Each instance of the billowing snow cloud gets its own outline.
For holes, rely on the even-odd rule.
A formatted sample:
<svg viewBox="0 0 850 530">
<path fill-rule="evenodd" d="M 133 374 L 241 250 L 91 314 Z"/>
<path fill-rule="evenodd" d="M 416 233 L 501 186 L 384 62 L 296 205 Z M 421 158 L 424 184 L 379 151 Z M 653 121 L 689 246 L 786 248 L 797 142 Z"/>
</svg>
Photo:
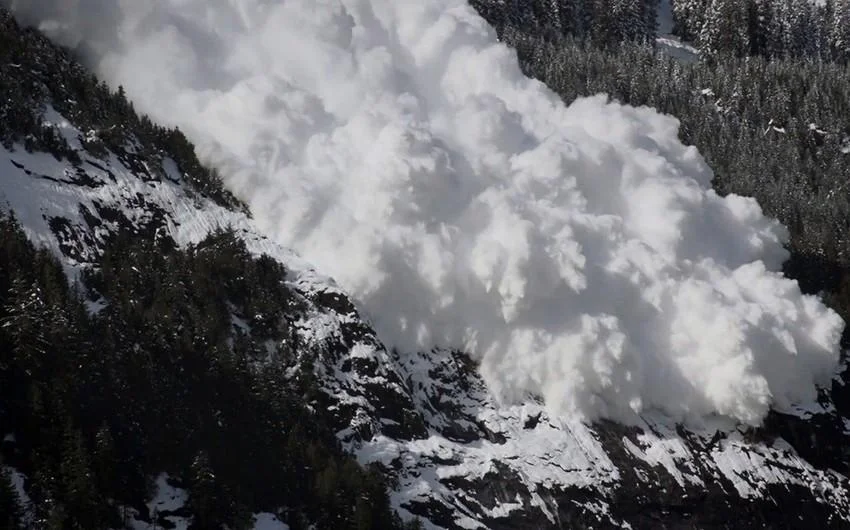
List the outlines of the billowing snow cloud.
<svg viewBox="0 0 850 530">
<path fill-rule="evenodd" d="M 710 188 L 711 172 L 695 149 L 679 143 L 676 119 L 594 97 L 565 106 L 550 90 L 522 75 L 514 55 L 464 0 L 285 0 L 29 1 L 16 3 L 19 15 L 41 17 L 42 25 L 65 42 L 84 45 L 102 75 L 114 85 L 123 84 L 138 107 L 162 122 L 179 126 L 198 144 L 202 157 L 222 169 L 228 185 L 249 203 L 260 226 L 283 244 L 293 247 L 353 294 L 387 343 L 406 353 L 433 347 L 460 347 L 475 357 L 494 393 L 508 400 L 539 394 L 555 411 L 590 418 L 630 419 L 634 413 L 656 408 L 685 421 L 717 414 L 756 424 L 770 408 L 813 398 L 816 384 L 827 382 L 835 369 L 842 320 L 779 273 L 787 230 L 764 215 L 754 200 L 735 196 L 720 198 Z"/>
</svg>

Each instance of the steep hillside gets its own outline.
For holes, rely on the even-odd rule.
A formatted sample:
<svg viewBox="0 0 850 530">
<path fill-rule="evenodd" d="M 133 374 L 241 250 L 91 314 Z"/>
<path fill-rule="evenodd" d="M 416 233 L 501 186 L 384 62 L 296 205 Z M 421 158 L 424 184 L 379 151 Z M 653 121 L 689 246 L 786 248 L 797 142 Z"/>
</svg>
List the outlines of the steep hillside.
<svg viewBox="0 0 850 530">
<path fill-rule="evenodd" d="M 159 527 L 251 527 L 254 520 L 261 528 L 401 528 L 388 508 L 384 476 L 365 469 L 341 452 L 335 433 L 339 424 L 327 413 L 311 365 L 325 350 L 322 344 L 342 327 L 338 315 L 325 306 L 339 296 L 332 283 L 313 274 L 299 259 L 259 235 L 241 206 L 197 160 L 192 147 L 178 131 L 162 129 L 137 116 L 122 94 L 113 94 L 59 49 L 35 32 L 21 30 L 6 11 L 0 14 L 0 91 L 3 95 L 0 158 L 0 426 L 4 480 L 18 488 L 18 515 L 11 516 L 8 495 L 0 504 L 0 520 L 5 525 L 12 518 L 33 527 L 78 528 Z"/>
<path fill-rule="evenodd" d="M 832 402 L 828 377 L 813 400 L 764 413 L 760 427 L 728 414 L 704 414 L 698 427 L 649 408 L 626 422 L 558 414 L 539 394 L 500 400 L 468 353 L 444 346 L 406 353 L 386 346 L 360 308 L 373 308 L 318 273 L 294 253 L 268 240 L 213 174 L 202 167 L 184 136 L 137 118 L 124 93 L 112 94 L 63 52 L 32 31 L 22 31 L 5 11 L 0 17 L 0 117 L 0 200 L 4 205 L 0 277 L 2 335 L 0 432 L 9 487 L 0 491 L 14 491 L 27 522 L 94 528 L 147 528 L 154 524 L 198 527 L 317 528 L 388 528 L 401 525 L 387 510 L 428 528 L 559 528 L 846 527 L 850 518 L 847 477 L 847 423 Z M 783 256 L 777 224 L 767 220 L 750 234 L 777 260 Z M 638 125 L 655 117 L 593 100 L 588 109 L 632 116 Z M 682 145 L 663 146 L 682 157 L 680 171 L 701 167 Z M 330 248 L 342 271 L 357 248 Z M 725 204 L 695 183 L 690 191 L 718 208 Z M 604 156 L 620 155 L 598 137 L 586 137 Z M 411 171 L 429 175 L 430 150 Z M 666 139 L 670 123 L 659 118 L 657 139 Z M 798 298 L 813 311 L 825 311 L 814 298 Z M 296 149 L 287 144 L 275 155 L 264 151 L 267 161 Z M 275 105 L 311 105 L 305 96 Z M 641 168 L 624 163 L 620 170 L 640 174 Z M 476 159 L 497 168 L 503 159 Z M 508 121 L 492 130 L 514 130 Z M 461 163 L 453 154 L 445 169 Z M 634 134 L 636 144 L 650 138 Z"/>
</svg>

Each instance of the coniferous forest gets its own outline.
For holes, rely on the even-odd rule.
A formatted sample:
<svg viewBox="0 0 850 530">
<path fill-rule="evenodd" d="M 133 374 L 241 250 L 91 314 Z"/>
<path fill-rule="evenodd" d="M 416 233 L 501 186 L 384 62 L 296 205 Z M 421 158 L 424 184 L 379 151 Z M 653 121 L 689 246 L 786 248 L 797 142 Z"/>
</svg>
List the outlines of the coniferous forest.
<svg viewBox="0 0 850 530">
<path fill-rule="evenodd" d="M 179 470 L 172 480 L 191 492 L 188 504 L 196 528 L 250 528 L 252 511 L 275 509 L 284 497 L 293 513 L 289 526 L 300 529 L 299 520 L 331 528 L 396 528 L 401 523 L 390 515 L 383 477 L 375 470 L 365 470 L 342 452 L 330 427 L 306 407 L 321 399 L 307 369 L 299 377 L 286 376 L 299 344 L 278 339 L 293 335 L 278 324 L 297 302 L 282 282 L 285 271 L 269 257 L 251 258 L 240 241 L 228 232 L 215 234 L 191 249 L 177 250 L 170 245 L 144 242 L 123 232 L 108 244 L 99 269 L 91 271 L 83 284 L 111 303 L 93 316 L 81 293 L 69 288 L 60 264 L 46 251 L 36 249 L 27 241 L 13 217 L 0 218 L 0 255 L 5 266 L 0 273 L 0 351 L 4 351 L 0 372 L 0 423 L 16 433 L 15 447 L 3 459 L 33 479 L 29 489 L 36 528 L 115 528 L 123 525 L 127 507 L 139 509 L 147 519 L 153 517 L 139 501 L 152 495 L 151 475 L 161 469 Z M 9 477 L 0 485 L 0 521 L 19 521 L 9 501 Z M 252 331 L 232 336 L 231 315 L 234 307 L 247 316 Z M 278 348 L 269 352 L 264 342 L 275 338 Z"/>
<path fill-rule="evenodd" d="M 29 242 L 12 212 L 0 212 L 0 426 L 17 434 L 14 443 L 2 442 L 0 461 L 29 476 L 30 516 L 24 517 L 10 473 L 0 472 L 0 528 L 91 529 L 122 527 L 129 508 L 157 523 L 142 501 L 153 496 L 153 474 L 168 469 L 174 485 L 187 490 L 193 529 L 250 528 L 252 512 L 277 509 L 286 498 L 290 528 L 405 528 L 391 508 L 382 470 L 362 467 L 340 445 L 330 424 L 319 413 L 322 396 L 309 370 L 290 370 L 311 358 L 286 322 L 299 311 L 299 296 L 282 281 L 287 272 L 273 259 L 251 256 L 238 238 L 224 230 L 185 250 L 166 238 L 151 242 L 124 229 L 109 240 L 99 261 L 77 284 L 70 284 L 57 258 Z M 847 320 L 850 314 L 850 0 L 782 0 L 674 0 L 674 33 L 700 49 L 699 61 L 685 62 L 661 54 L 654 47 L 659 0 L 470 0 L 518 55 L 523 69 L 569 101 L 602 92 L 626 104 L 651 106 L 680 119 L 682 140 L 697 147 L 714 171 L 717 191 L 751 196 L 791 230 L 791 257 L 785 268 L 808 292 L 819 293 Z M 196 158 L 193 147 L 179 131 L 162 128 L 137 115 L 122 91 L 114 93 L 34 31 L 20 29 L 7 12 L 0 13 L 0 143 L 50 152 L 73 163 L 75 155 L 52 130 L 40 127 L 38 118 L 45 101 L 75 103 L 60 110 L 78 123 L 107 131 L 87 147 L 93 154 L 121 146 L 130 129 L 147 151 L 138 156 L 154 159 L 164 152 L 181 164 L 197 192 L 231 208 L 245 209 Z M 243 315 L 252 331 L 233 335 L 232 313 Z M 110 300 L 100 311 L 91 311 L 92 299 Z M 22 64 L 40 81 L 18 74 Z"/>
</svg>

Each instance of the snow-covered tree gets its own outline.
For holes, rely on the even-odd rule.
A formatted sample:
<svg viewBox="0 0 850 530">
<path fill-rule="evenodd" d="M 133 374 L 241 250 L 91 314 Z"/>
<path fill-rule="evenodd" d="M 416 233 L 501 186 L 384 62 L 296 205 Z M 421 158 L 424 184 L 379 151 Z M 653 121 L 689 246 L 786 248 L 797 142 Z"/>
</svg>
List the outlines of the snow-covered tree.
<svg viewBox="0 0 850 530">
<path fill-rule="evenodd" d="M 850 61 L 850 0 L 835 0 L 833 19 L 830 37 L 830 47 L 836 60 L 843 61 Z"/>
<path fill-rule="evenodd" d="M 710 0 L 671 0 L 674 23 L 674 33 L 689 41 L 695 41 L 698 37 L 704 21 L 704 16 Z"/>
<path fill-rule="evenodd" d="M 739 0 L 712 0 L 705 17 L 699 36 L 699 46 L 701 51 L 705 56 L 730 55 L 741 56 L 746 54 L 749 48 L 749 41 L 746 24 L 747 18 L 746 5 Z"/>
<path fill-rule="evenodd" d="M 751 0 L 748 4 L 748 28 L 750 51 L 750 55 L 770 55 L 770 48 L 773 44 L 772 39 L 772 31 L 775 20 L 775 12 L 773 0 Z"/>
</svg>

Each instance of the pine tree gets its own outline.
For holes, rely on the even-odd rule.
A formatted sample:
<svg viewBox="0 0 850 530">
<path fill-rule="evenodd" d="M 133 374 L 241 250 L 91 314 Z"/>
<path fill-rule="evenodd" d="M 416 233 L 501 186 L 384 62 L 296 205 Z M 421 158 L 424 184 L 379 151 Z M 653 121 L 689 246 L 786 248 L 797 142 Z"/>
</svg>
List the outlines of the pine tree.
<svg viewBox="0 0 850 530">
<path fill-rule="evenodd" d="M 644 26 L 643 13 L 643 0 L 614 0 L 612 6 L 613 21 L 614 29 L 613 33 L 617 42 L 643 40 L 647 38 L 646 29 Z"/>
<path fill-rule="evenodd" d="M 808 0 L 784 0 L 778 3 L 777 23 L 775 27 L 777 32 L 776 38 L 780 44 L 782 56 L 791 57 L 797 57 L 809 55 L 815 48 L 811 41 L 813 34 L 811 5 Z"/>
<path fill-rule="evenodd" d="M 745 4 L 739 0 L 712 0 L 708 9 L 699 36 L 699 44 L 700 52 L 705 56 L 710 58 L 724 55 L 741 56 L 745 55 L 749 48 L 749 44 L 747 32 L 747 16 Z"/>
<path fill-rule="evenodd" d="M 193 514 L 192 528 L 198 530 L 211 530 L 219 528 L 220 523 L 219 504 L 220 500 L 217 493 L 216 476 L 211 466 L 208 454 L 204 451 L 200 451 L 193 460 L 190 469 L 190 494 L 188 505 Z"/>
<path fill-rule="evenodd" d="M 833 20 L 830 37 L 830 46 L 835 60 L 845 62 L 850 61 L 850 0 L 835 0 Z"/>
<path fill-rule="evenodd" d="M 41 289 L 37 285 L 28 282 L 22 278 L 16 278 L 12 282 L 5 311 L 5 317 L 0 321 L 0 325 L 10 338 L 12 343 L 14 361 L 30 376 L 39 372 L 46 362 L 45 358 L 50 348 L 50 344 L 45 323 L 50 322 L 50 312 Z"/>
<path fill-rule="evenodd" d="M 643 37 L 642 35 L 642 40 L 648 42 L 654 42 L 658 29 L 659 0 L 641 0 L 641 14 L 642 22 L 641 26 Z"/>
<path fill-rule="evenodd" d="M 673 32 L 687 41 L 697 41 L 702 27 L 704 23 L 705 15 L 709 0 L 671 0 L 674 22 Z"/>
<path fill-rule="evenodd" d="M 814 34 L 814 38 L 816 49 L 816 57 L 822 60 L 827 61 L 831 60 L 829 45 L 830 47 L 831 24 L 834 14 L 833 0 L 824 0 L 821 4 L 815 6 L 813 16 Z"/>
<path fill-rule="evenodd" d="M 82 436 L 78 429 L 68 428 L 65 443 L 60 470 L 64 503 L 67 508 L 67 514 L 71 520 L 73 526 L 81 530 L 99 528 L 103 520 L 102 513 L 101 497 L 98 492 L 89 456 Z"/>
<path fill-rule="evenodd" d="M 590 13 L 589 35 L 592 42 L 596 45 L 602 47 L 607 47 L 620 42 L 621 38 L 619 34 L 621 28 L 617 27 L 614 3 L 620 0 L 587 0 Z"/>
<path fill-rule="evenodd" d="M 118 491 L 122 490 L 118 475 L 119 460 L 111 431 L 107 425 L 103 424 L 97 432 L 95 436 L 95 446 L 92 461 L 92 466 L 98 486 L 101 491 Z"/>
<path fill-rule="evenodd" d="M 774 4 L 773 0 L 751 0 L 748 4 L 748 15 L 747 13 L 749 41 L 750 46 L 749 51 L 749 55 L 772 55 L 774 51 L 770 48 L 773 45 L 771 32 L 774 24 Z"/>
</svg>

